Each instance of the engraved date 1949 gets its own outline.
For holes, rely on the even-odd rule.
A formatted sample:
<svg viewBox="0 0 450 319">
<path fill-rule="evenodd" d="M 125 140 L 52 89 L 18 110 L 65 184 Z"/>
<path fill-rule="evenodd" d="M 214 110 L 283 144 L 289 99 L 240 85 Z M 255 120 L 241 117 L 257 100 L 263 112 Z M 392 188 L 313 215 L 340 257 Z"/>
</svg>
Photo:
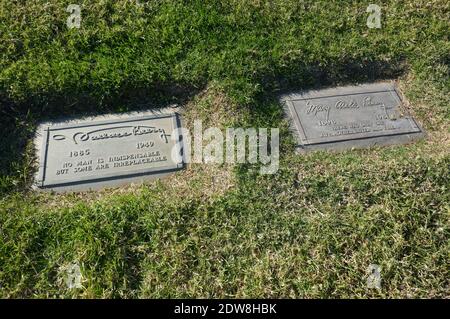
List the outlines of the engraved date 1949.
<svg viewBox="0 0 450 319">
<path fill-rule="evenodd" d="M 150 141 L 146 141 L 144 142 L 138 142 L 137 145 L 137 149 L 141 149 L 150 148 L 154 146 L 154 142 Z"/>
</svg>

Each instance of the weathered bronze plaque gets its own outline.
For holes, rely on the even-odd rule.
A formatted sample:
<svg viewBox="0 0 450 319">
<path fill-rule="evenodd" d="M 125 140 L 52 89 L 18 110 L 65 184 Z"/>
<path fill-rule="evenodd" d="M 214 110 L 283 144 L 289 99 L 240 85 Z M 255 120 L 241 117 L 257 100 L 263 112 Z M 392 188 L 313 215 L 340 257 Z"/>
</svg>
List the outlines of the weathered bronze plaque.
<svg viewBox="0 0 450 319">
<path fill-rule="evenodd" d="M 39 127 L 36 142 L 39 153 L 39 166 L 35 186 L 42 189 L 50 189 L 58 191 L 95 189 L 102 187 L 115 186 L 129 182 L 138 181 L 151 177 L 158 177 L 166 173 L 182 168 L 183 164 L 182 159 L 178 157 L 172 158 L 172 149 L 179 146 L 177 138 L 172 138 L 173 131 L 178 127 L 178 118 L 176 113 L 157 114 L 149 113 L 130 116 L 125 115 L 93 118 L 86 120 L 43 124 Z"/>
<path fill-rule="evenodd" d="M 403 108 L 401 99 L 393 83 L 377 83 L 310 91 L 287 95 L 282 97 L 286 110 L 291 120 L 292 128 L 297 139 L 299 152 L 317 149 L 344 149 L 356 147 L 368 147 L 379 145 L 397 144 L 410 142 L 425 135 L 421 128 L 412 117 L 406 114 Z"/>
</svg>

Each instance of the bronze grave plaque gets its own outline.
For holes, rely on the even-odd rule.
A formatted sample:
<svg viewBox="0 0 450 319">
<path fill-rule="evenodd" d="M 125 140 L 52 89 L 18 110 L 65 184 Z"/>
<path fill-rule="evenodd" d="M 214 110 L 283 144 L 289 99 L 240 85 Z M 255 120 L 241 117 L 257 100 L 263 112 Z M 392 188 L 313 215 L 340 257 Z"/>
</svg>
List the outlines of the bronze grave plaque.
<svg viewBox="0 0 450 319">
<path fill-rule="evenodd" d="M 423 136 L 424 132 L 412 117 L 405 113 L 402 106 L 402 100 L 393 83 L 385 82 L 320 90 L 313 90 L 296 94 L 284 95 L 282 99 L 298 144 L 298 150 L 302 152 L 317 149 L 336 149 L 341 150 L 356 147 L 369 147 L 378 145 L 399 144 L 410 142 Z"/>
</svg>

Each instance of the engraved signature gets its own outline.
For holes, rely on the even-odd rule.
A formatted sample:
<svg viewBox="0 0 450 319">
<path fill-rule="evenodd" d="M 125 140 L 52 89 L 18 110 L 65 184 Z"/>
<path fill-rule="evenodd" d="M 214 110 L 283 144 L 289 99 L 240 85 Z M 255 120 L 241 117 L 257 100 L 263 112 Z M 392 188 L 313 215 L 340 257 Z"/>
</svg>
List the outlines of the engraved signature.
<svg viewBox="0 0 450 319">
<path fill-rule="evenodd" d="M 121 138 L 131 136 L 136 136 L 148 134 L 159 134 L 159 137 L 166 143 L 168 143 L 168 138 L 170 135 L 166 134 L 165 129 L 148 126 L 118 126 L 120 127 L 107 128 L 95 130 L 87 132 L 78 132 L 73 135 L 73 140 L 75 144 L 92 140 L 92 141 L 108 139 L 117 138 Z M 62 135 L 54 135 L 53 138 L 55 140 L 64 140 L 66 136 Z M 122 130 L 118 132 L 113 132 L 116 130 Z"/>
<path fill-rule="evenodd" d="M 338 100 L 335 105 L 336 109 L 348 109 L 359 108 L 359 107 L 358 103 L 354 100 L 353 99 L 349 102 L 347 102 L 342 100 Z"/>
<path fill-rule="evenodd" d="M 319 104 L 314 104 L 309 101 L 307 101 L 306 104 L 307 108 L 307 112 L 305 113 L 309 114 L 313 113 L 316 117 L 318 113 L 325 112 L 326 116 L 326 121 L 328 121 L 331 107 L 327 105 Z"/>
<path fill-rule="evenodd" d="M 379 103 L 373 102 L 372 97 L 370 96 L 366 96 L 364 99 L 364 107 L 372 107 L 370 106 L 378 107 L 385 107 L 385 104 L 383 103 Z"/>
<path fill-rule="evenodd" d="M 389 116 L 387 109 L 388 109 L 384 103 L 380 102 L 376 102 L 374 101 L 372 96 L 367 96 L 363 98 L 363 103 L 362 107 L 378 107 L 382 108 L 385 113 L 388 118 Z M 337 109 L 351 109 L 360 108 L 360 106 L 356 101 L 352 99 L 351 101 L 347 102 L 343 100 L 338 100 L 335 105 L 336 110 Z"/>
</svg>

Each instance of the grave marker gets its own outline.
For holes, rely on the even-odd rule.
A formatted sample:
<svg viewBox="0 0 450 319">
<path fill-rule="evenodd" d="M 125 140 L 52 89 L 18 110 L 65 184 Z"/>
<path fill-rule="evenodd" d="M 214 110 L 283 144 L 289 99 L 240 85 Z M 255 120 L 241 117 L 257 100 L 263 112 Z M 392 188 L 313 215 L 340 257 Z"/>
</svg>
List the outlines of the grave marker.
<svg viewBox="0 0 450 319">
<path fill-rule="evenodd" d="M 63 122 L 47 123 L 40 125 L 36 139 L 39 161 L 39 167 L 36 178 L 35 186 L 40 189 L 46 189 L 58 191 L 73 191 L 115 186 L 132 182 L 140 182 L 146 179 L 159 177 L 183 167 L 183 162 L 181 158 L 172 159 L 172 150 L 179 140 L 172 138 L 173 130 L 179 127 L 179 119 L 177 114 L 173 112 L 159 113 L 147 112 L 145 113 L 104 116 L 81 120 L 75 120 Z"/>
<path fill-rule="evenodd" d="M 370 147 L 378 145 L 401 144 L 413 141 L 424 136 L 424 132 L 412 117 L 405 113 L 400 95 L 394 85 L 394 84 L 387 82 L 350 86 L 319 90 L 312 90 L 295 94 L 284 95 L 281 99 L 285 106 L 286 112 L 291 122 L 291 126 L 298 143 L 298 150 L 302 152 L 319 149 L 332 149 L 341 150 L 356 147 Z"/>
</svg>

